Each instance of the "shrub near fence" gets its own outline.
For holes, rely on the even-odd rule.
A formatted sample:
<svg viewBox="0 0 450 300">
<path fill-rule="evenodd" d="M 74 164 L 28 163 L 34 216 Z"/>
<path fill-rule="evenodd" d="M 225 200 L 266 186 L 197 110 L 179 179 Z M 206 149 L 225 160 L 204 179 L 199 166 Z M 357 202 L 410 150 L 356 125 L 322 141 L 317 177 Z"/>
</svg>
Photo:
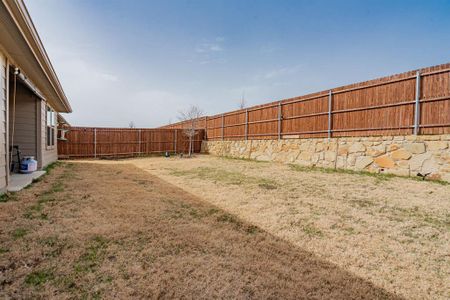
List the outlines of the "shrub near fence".
<svg viewBox="0 0 450 300">
<path fill-rule="evenodd" d="M 287 99 L 213 116 L 204 117 L 199 120 L 198 126 L 205 129 L 208 140 L 278 139 L 283 138 L 339 137 L 356 136 L 427 134 L 443 134 L 450 133 L 450 63 L 354 84 L 294 98 Z M 164 128 L 182 128 L 183 122 L 161 127 Z"/>
<path fill-rule="evenodd" d="M 184 134 L 182 129 L 138 129 L 116 128 L 70 127 L 65 136 L 67 140 L 58 140 L 58 156 L 62 158 L 117 157 L 145 155 L 168 152 L 175 153 L 187 153 L 189 148 L 189 138 Z M 204 137 L 204 130 L 198 130 L 197 134 L 194 138 L 194 152 L 200 152 L 201 148 L 201 142 Z"/>
</svg>

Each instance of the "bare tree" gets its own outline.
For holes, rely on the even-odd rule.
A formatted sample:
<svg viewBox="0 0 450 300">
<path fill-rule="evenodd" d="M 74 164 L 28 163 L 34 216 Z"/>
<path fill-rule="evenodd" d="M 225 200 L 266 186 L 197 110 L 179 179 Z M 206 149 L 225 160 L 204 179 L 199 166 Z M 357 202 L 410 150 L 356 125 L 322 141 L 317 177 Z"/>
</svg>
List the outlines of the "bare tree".
<svg viewBox="0 0 450 300">
<path fill-rule="evenodd" d="M 134 121 L 130 121 L 132 122 L 129 122 L 129 128 L 134 129 L 132 128 L 136 128 Z"/>
<path fill-rule="evenodd" d="M 190 158 L 191 157 L 193 150 L 193 140 L 197 132 L 197 130 L 198 124 L 203 113 L 201 109 L 199 107 L 195 106 L 191 106 L 185 111 L 180 111 L 178 116 L 179 120 L 183 122 L 182 127 L 183 125 L 183 132 L 189 139 L 189 150 L 188 154 Z"/>
<path fill-rule="evenodd" d="M 242 96 L 239 102 L 239 108 L 241 109 L 243 109 L 247 106 L 245 98 L 245 92 L 243 92 Z"/>
</svg>

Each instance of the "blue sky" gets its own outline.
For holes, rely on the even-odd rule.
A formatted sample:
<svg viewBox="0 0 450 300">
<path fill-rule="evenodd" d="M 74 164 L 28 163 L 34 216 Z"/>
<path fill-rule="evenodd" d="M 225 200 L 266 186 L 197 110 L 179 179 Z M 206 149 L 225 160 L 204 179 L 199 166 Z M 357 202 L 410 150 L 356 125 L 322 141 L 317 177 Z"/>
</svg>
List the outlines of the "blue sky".
<svg viewBox="0 0 450 300">
<path fill-rule="evenodd" d="M 30 13 L 74 110 L 67 118 L 74 125 L 127 127 L 131 120 L 139 127 L 153 127 L 177 121 L 178 111 L 186 109 L 190 105 L 197 105 L 208 115 L 237 109 L 243 92 L 248 105 L 259 104 L 432 65 L 450 62 L 450 1 L 317 1 L 183 0 L 122 1 L 78 0 L 25 0 Z"/>
</svg>

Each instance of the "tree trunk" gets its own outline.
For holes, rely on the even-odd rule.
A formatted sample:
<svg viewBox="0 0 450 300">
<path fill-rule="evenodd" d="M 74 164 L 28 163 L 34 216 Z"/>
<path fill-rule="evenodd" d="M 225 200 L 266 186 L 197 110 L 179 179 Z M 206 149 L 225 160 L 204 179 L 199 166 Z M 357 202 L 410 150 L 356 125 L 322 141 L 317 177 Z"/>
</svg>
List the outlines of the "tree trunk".
<svg viewBox="0 0 450 300">
<path fill-rule="evenodd" d="M 192 149 L 192 136 L 189 136 L 189 157 L 191 157 L 192 151 L 191 153 Z"/>
</svg>

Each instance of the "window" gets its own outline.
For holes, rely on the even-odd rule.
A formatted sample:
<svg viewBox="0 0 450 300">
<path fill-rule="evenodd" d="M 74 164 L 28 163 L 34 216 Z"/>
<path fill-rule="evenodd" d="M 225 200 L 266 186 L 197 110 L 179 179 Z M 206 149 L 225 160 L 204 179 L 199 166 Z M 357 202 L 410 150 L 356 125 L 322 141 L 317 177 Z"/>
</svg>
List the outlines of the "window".
<svg viewBox="0 0 450 300">
<path fill-rule="evenodd" d="M 56 121 L 56 114 L 54 110 L 51 107 L 47 106 L 46 109 L 46 142 L 48 147 L 51 147 L 55 145 L 55 141 Z"/>
</svg>

